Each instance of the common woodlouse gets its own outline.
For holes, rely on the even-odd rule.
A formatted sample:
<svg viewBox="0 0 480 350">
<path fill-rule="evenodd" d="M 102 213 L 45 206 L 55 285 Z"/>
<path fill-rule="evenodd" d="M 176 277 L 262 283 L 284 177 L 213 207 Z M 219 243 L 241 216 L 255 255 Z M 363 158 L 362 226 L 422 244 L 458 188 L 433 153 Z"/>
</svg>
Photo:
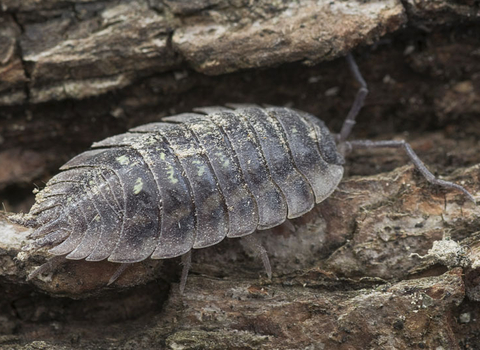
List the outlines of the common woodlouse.
<svg viewBox="0 0 480 350">
<path fill-rule="evenodd" d="M 343 154 L 354 148 L 388 147 L 403 148 L 417 168 L 431 183 L 460 190 L 474 202 L 473 196 L 459 185 L 436 179 L 426 168 L 405 141 L 346 141 L 368 91 L 367 86 L 350 54 L 347 59 L 354 76 L 361 86 L 351 110 L 339 134 L 334 138 L 321 120 L 309 114 L 282 107 L 263 108 L 252 105 L 200 108 L 193 112 L 164 118 L 162 122 L 144 125 L 93 144 L 92 149 L 75 157 L 61 168 L 62 172 L 52 178 L 36 197 L 36 203 L 27 215 L 15 215 L 12 220 L 37 229 L 31 234 L 36 248 L 49 246 L 51 254 L 75 260 L 99 261 L 105 259 L 122 264 L 112 281 L 131 263 L 142 261 L 148 258 L 161 259 L 183 256 L 185 265 L 182 276 L 181 290 L 185 285 L 192 248 L 204 248 L 215 244 L 227 237 L 245 237 L 257 230 L 267 229 L 304 214 L 326 198 L 335 190 L 343 175 Z M 269 276 L 271 272 L 265 250 L 258 246 Z M 39 268 L 31 277 L 39 273 Z"/>
</svg>

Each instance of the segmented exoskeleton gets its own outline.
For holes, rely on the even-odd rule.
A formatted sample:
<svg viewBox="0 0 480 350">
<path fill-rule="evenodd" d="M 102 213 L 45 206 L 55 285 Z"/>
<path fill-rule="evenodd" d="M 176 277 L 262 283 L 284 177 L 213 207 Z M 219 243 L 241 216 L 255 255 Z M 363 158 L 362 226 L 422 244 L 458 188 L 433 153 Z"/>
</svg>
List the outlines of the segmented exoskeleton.
<svg viewBox="0 0 480 350">
<path fill-rule="evenodd" d="M 156 259 L 170 258 L 185 254 L 193 248 L 203 248 L 218 243 L 226 237 L 241 237 L 260 229 L 267 229 L 278 225 L 288 219 L 303 215 L 332 193 L 341 179 L 343 158 L 337 153 L 334 141 L 323 123 L 314 117 L 285 108 L 266 108 L 251 107 L 232 110 L 222 109 L 208 109 L 209 115 L 185 114 L 166 118 L 167 122 L 148 124 L 94 144 L 91 150 L 78 155 L 62 167 L 63 172 L 52 178 L 37 196 L 37 201 L 30 213 L 41 226 L 33 234 L 37 246 L 56 245 L 49 251 L 56 255 L 65 255 L 69 259 L 104 260 L 123 263 L 139 262 L 149 257 Z"/>
<path fill-rule="evenodd" d="M 144 125 L 93 144 L 92 149 L 77 156 L 64 165 L 61 172 L 50 180 L 44 189 L 37 194 L 36 203 L 27 215 L 14 217 L 13 220 L 36 228 L 32 235 L 35 247 L 51 247 L 49 253 L 71 259 L 94 261 L 105 260 L 125 264 L 142 261 L 148 258 L 163 259 L 181 256 L 187 257 L 182 280 L 182 289 L 185 284 L 191 249 L 208 247 L 221 241 L 226 237 L 240 237 L 279 225 L 287 219 L 299 217 L 312 209 L 315 203 L 320 203 L 335 190 L 343 175 L 343 156 L 337 151 L 337 145 L 344 152 L 351 148 L 390 147 L 403 147 L 417 168 L 432 183 L 461 190 L 473 201 L 472 196 L 461 186 L 437 179 L 427 170 L 407 143 L 400 141 L 346 141 L 367 92 L 366 85 L 351 56 L 348 56 L 350 67 L 361 87 L 351 111 L 335 140 L 322 121 L 309 114 L 282 107 L 263 108 L 252 105 L 200 108 L 194 112 L 164 118 L 162 122 Z M 271 271 L 265 251 L 260 248 L 268 275 Z"/>
</svg>

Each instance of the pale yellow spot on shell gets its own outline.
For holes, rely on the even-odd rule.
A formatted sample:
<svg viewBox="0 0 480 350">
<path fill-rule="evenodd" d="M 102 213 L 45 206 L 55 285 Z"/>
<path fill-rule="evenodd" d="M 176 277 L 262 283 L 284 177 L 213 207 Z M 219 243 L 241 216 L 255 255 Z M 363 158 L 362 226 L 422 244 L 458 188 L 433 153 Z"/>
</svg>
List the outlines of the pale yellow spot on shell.
<svg viewBox="0 0 480 350">
<path fill-rule="evenodd" d="M 175 175 L 174 169 L 169 163 L 168 166 L 167 172 L 169 181 L 173 184 L 175 184 L 179 181 L 178 180 L 174 175 Z"/>
<path fill-rule="evenodd" d="M 141 178 L 137 178 L 137 179 L 134 186 L 134 194 L 139 194 L 143 187 L 143 182 Z"/>
<path fill-rule="evenodd" d="M 116 158 L 116 159 L 121 165 L 125 165 L 129 164 L 129 160 L 127 156 L 125 155 L 123 155 Z"/>
</svg>

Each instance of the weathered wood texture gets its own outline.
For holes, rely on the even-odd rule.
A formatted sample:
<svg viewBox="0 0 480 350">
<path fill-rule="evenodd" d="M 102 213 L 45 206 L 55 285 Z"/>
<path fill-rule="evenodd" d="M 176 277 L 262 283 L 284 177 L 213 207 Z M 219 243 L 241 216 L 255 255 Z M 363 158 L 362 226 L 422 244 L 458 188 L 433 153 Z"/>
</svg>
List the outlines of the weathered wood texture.
<svg viewBox="0 0 480 350">
<path fill-rule="evenodd" d="M 230 1 L 214 0 L 176 1 L 0 0 L 0 200 L 9 212 L 27 211 L 32 202 L 32 184 L 42 185 L 68 159 L 87 148 L 90 143 L 169 114 L 188 111 L 194 107 L 236 102 L 250 102 L 292 106 L 320 116 L 334 131 L 339 130 L 357 88 L 341 56 L 353 49 L 371 91 L 354 133 L 357 138 L 407 139 L 433 171 L 461 184 L 476 195 L 480 186 L 480 39 L 479 8 L 475 1 Z M 480 319 L 479 255 L 480 209 L 455 192 L 430 187 L 398 151 L 362 151 L 348 157 L 347 175 L 333 196 L 305 216 L 273 230 L 257 233 L 270 255 L 274 271 L 273 281 L 264 279 L 261 262 L 237 240 L 226 240 L 219 245 L 194 252 L 192 271 L 183 297 L 177 292 L 178 260 L 150 261 L 134 265 L 111 287 L 105 286 L 116 266 L 108 263 L 68 262 L 49 274 L 26 283 L 25 276 L 49 257 L 45 252 L 29 253 L 19 252 L 29 231 L 0 218 L 0 348 L 67 349 L 71 348 L 268 349 L 345 349 L 476 348 L 480 342 Z"/>
</svg>

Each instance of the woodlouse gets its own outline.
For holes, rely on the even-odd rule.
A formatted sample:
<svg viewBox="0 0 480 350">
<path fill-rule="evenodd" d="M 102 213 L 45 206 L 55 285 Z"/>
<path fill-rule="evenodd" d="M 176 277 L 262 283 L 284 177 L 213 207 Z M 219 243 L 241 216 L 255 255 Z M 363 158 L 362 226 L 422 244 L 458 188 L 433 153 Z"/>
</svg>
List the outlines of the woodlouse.
<svg viewBox="0 0 480 350">
<path fill-rule="evenodd" d="M 304 214 L 326 198 L 335 190 L 343 175 L 343 154 L 354 148 L 390 147 L 403 148 L 417 168 L 431 183 L 460 190 L 474 202 L 473 196 L 460 185 L 436 179 L 404 141 L 346 141 L 368 91 L 367 86 L 350 54 L 347 59 L 353 74 L 361 86 L 351 110 L 339 134 L 334 138 L 321 120 L 309 114 L 282 107 L 263 108 L 252 105 L 234 105 L 228 107 L 211 107 L 195 109 L 196 113 L 188 113 L 164 118 L 162 122 L 144 125 L 93 144 L 91 149 L 68 161 L 36 197 L 36 203 L 27 215 L 15 215 L 11 220 L 36 229 L 31 236 L 36 248 L 49 246 L 51 254 L 75 260 L 99 261 L 104 259 L 123 264 L 111 280 L 116 279 L 128 264 L 148 259 L 163 259 L 183 256 L 184 264 L 181 287 L 183 291 L 189 266 L 191 249 L 212 246 L 227 237 L 248 237 L 261 254 L 269 277 L 271 270 L 265 250 L 249 235 L 256 230 L 267 229 Z M 41 267 L 29 277 L 42 272 Z"/>
</svg>

